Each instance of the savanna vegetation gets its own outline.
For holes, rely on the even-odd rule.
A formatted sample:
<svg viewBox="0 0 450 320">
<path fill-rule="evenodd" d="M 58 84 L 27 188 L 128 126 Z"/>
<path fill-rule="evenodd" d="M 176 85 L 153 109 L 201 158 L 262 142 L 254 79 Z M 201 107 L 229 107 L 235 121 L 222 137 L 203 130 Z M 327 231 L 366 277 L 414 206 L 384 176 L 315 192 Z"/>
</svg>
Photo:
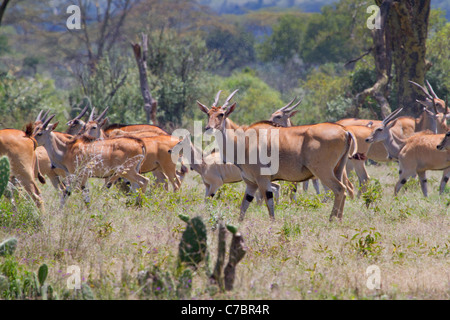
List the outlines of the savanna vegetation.
<svg viewBox="0 0 450 320">
<path fill-rule="evenodd" d="M 102 110 L 109 105 L 107 117 L 110 123 L 146 123 L 147 119 L 170 132 L 177 128 L 192 128 L 194 119 L 205 121 L 205 116 L 197 107 L 196 100 L 210 105 L 219 89 L 226 96 L 236 89 L 237 107 L 231 117 L 237 124 L 248 124 L 265 119 L 296 96 L 304 98 L 292 122 L 297 125 L 336 121 L 348 117 L 381 119 L 402 105 L 408 115 L 417 115 L 415 98 L 422 93 L 414 87 L 404 87 L 408 80 L 429 81 L 438 96 L 444 99 L 450 94 L 450 26 L 446 1 L 421 1 L 425 6 L 402 9 L 429 9 L 412 22 L 423 32 L 413 40 L 394 27 L 400 18 L 410 22 L 399 10 L 385 17 L 394 37 L 367 29 L 367 6 L 384 2 L 348 0 L 310 2 L 302 11 L 294 0 L 287 6 L 253 6 L 251 1 L 238 7 L 221 5 L 220 1 L 166 0 L 77 1 L 81 11 L 81 30 L 66 28 L 68 5 L 62 1 L 2 0 L 0 21 L 0 127 L 22 129 L 42 110 L 51 110 L 62 132 L 66 122 L 77 115 L 86 105 Z M 0 299 L 371 299 L 449 299 L 449 188 L 438 196 L 439 171 L 428 177 L 430 197 L 423 197 L 417 180 L 411 179 L 398 197 L 392 195 L 399 167 L 394 163 L 368 166 L 371 182 L 360 198 L 347 199 L 342 222 L 328 222 L 332 195 L 299 192 L 296 202 L 290 202 L 288 183 L 282 183 L 282 194 L 276 206 L 276 221 L 269 221 L 266 207 L 252 203 L 244 221 L 238 223 L 238 213 L 245 187 L 243 183 L 224 185 L 214 199 L 204 199 L 204 187 L 199 175 L 190 170 L 180 190 L 176 192 L 150 187 L 140 204 L 117 187 L 106 189 L 100 179 L 90 179 L 91 203 L 87 207 L 80 192 L 73 192 L 63 209 L 59 207 L 59 194 L 49 183 L 39 184 L 45 203 L 45 212 L 39 212 L 26 193 L 14 188 L 0 199 L 0 239 L 17 238 L 16 251 L 0 256 Z M 243 236 L 246 253 L 238 265 L 233 290 L 225 290 L 209 281 L 217 257 L 219 221 L 236 227 Z M 208 256 L 193 270 L 179 263 L 179 245 L 187 225 L 179 215 L 200 216 L 206 227 Z M 141 90 L 140 75 L 131 44 L 141 43 L 143 33 L 147 40 L 146 60 L 148 87 L 156 104 L 152 106 L 155 117 L 149 119 Z M 372 289 L 367 284 L 366 269 L 372 264 L 380 268 L 381 288 Z M 81 273 L 81 290 L 67 289 L 73 273 L 69 266 L 77 266 Z M 402 56 L 395 39 L 412 40 L 405 45 L 411 52 Z M 411 74 L 409 66 L 423 63 L 422 71 Z M 379 41 L 384 43 L 385 60 L 379 56 Z M 357 177 L 351 172 L 350 180 L 358 187 Z"/>
</svg>

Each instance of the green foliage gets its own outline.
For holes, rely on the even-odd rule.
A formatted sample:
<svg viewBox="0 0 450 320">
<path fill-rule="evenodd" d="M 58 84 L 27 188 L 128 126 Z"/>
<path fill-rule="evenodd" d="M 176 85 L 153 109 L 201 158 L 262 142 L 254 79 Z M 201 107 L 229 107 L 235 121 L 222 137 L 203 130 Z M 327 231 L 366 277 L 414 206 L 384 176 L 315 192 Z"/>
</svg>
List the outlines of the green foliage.
<svg viewBox="0 0 450 320">
<path fill-rule="evenodd" d="M 326 103 L 326 108 L 327 120 L 330 121 L 334 122 L 347 117 L 350 113 L 352 108 L 352 103 L 353 99 L 349 97 L 344 97 L 340 95 L 334 99 Z"/>
<path fill-rule="evenodd" d="M 237 101 L 237 105 L 234 111 L 230 116 L 233 121 L 240 125 L 249 124 L 259 121 L 269 119 L 272 113 L 286 104 L 281 98 L 280 93 L 268 86 L 265 82 L 258 78 L 254 71 L 250 69 L 246 69 L 241 72 L 234 72 L 230 77 L 219 79 L 216 84 L 222 91 L 221 99 L 219 104 L 223 103 L 224 99 L 234 90 L 239 89 L 232 101 Z M 202 103 L 211 104 L 216 92 L 210 96 L 208 101 Z M 200 114 L 201 119 L 204 119 L 204 114 Z"/>
<path fill-rule="evenodd" d="M 19 230 L 28 233 L 32 233 L 38 230 L 42 225 L 42 220 L 36 207 L 30 196 L 25 191 L 13 189 L 11 195 L 14 201 L 9 200 L 5 197 L 0 198 L 0 225 L 6 230 Z"/>
<path fill-rule="evenodd" d="M 139 76 L 135 62 L 128 56 L 111 57 L 106 56 L 98 62 L 96 72 L 92 74 L 86 65 L 79 78 L 79 87 L 72 91 L 70 96 L 71 106 L 68 117 L 72 118 L 76 116 L 85 105 L 87 103 L 96 108 L 97 112 L 101 112 L 105 108 L 109 106 L 107 117 L 111 123 L 144 123 L 146 118 L 143 106 L 143 99 L 140 91 Z"/>
<path fill-rule="evenodd" d="M 450 80 L 448 76 L 450 73 L 450 22 L 447 22 L 444 26 L 437 31 L 427 42 L 427 58 L 431 61 L 432 65 L 426 76 L 427 80 L 429 81 L 438 97 L 445 100 L 445 98 L 450 96 Z"/>
<path fill-rule="evenodd" d="M 209 52 L 206 46 L 205 41 L 197 36 L 185 36 L 177 35 L 174 31 L 170 30 L 158 32 L 153 31 L 149 33 L 148 39 L 149 43 L 148 62 L 148 66 L 151 73 L 150 83 L 152 94 L 158 102 L 157 116 L 158 122 L 170 128 L 180 125 L 185 112 L 190 113 L 195 104 L 195 100 L 201 95 L 202 84 L 207 83 L 208 79 L 207 70 L 214 67 L 217 60 L 217 55 L 213 52 Z"/>
<path fill-rule="evenodd" d="M 10 175 L 10 165 L 9 160 L 6 156 L 2 156 L 0 159 L 0 198 L 1 198 L 5 191 L 7 187 L 9 181 Z"/>
<path fill-rule="evenodd" d="M 372 207 L 375 212 L 376 210 L 376 212 L 380 210 L 377 204 L 380 200 L 382 197 L 382 188 L 381 184 L 378 179 L 373 178 L 367 183 L 366 188 L 366 192 L 362 193 L 361 197 L 363 200 L 367 208 Z"/>
<path fill-rule="evenodd" d="M 191 295 L 193 273 L 191 269 L 187 268 L 186 269 L 182 268 L 173 273 L 168 271 L 164 272 L 157 266 L 153 265 L 149 270 L 140 272 L 138 276 L 138 284 L 142 287 L 141 296 L 154 298 L 157 299 L 189 299 Z"/>
<path fill-rule="evenodd" d="M 11 50 L 8 44 L 8 37 L 5 35 L 0 35 L 0 56 L 5 55 L 5 54 L 10 53 Z"/>
<path fill-rule="evenodd" d="M 366 45 L 369 38 L 369 31 L 365 26 L 365 20 L 368 16 L 363 13 L 364 4 L 350 0 L 342 0 L 334 4 L 322 6 L 321 14 L 312 16 L 307 28 L 303 45 L 303 52 L 302 56 L 307 63 L 317 63 L 322 64 L 328 62 L 344 62 L 348 61 L 350 57 L 354 57 L 358 55 Z"/>
<path fill-rule="evenodd" d="M 4 260 L 0 265 L 0 297 L 7 299 L 32 299 L 53 300 L 57 300 L 58 296 L 54 291 L 53 286 L 45 284 L 48 272 L 48 268 L 46 264 L 44 264 L 39 267 L 38 274 L 25 270 L 12 256 Z"/>
<path fill-rule="evenodd" d="M 240 27 L 230 30 L 218 27 L 207 33 L 205 40 L 207 49 L 211 51 L 218 51 L 219 56 L 218 57 L 221 62 L 217 67 L 217 70 L 230 71 L 243 66 L 255 60 L 255 51 L 254 46 L 255 40 L 253 34 L 247 32 Z"/>
<path fill-rule="evenodd" d="M 258 55 L 259 59 L 265 62 L 274 61 L 285 63 L 293 56 L 297 54 L 298 56 L 302 57 L 302 42 L 303 44 L 308 21 L 308 15 L 304 14 L 303 15 L 285 14 L 279 18 L 277 24 L 272 26 L 272 33 L 264 39 L 265 40 L 255 47 L 257 47 Z"/>
<path fill-rule="evenodd" d="M 200 263 L 205 260 L 207 253 L 207 234 L 205 225 L 200 217 L 194 217 L 187 222 L 187 225 L 179 245 L 179 260 L 181 263 L 194 268 L 197 268 Z"/>
<path fill-rule="evenodd" d="M 54 121 L 56 122 L 62 115 L 64 108 L 61 98 L 54 85 L 54 81 L 37 74 L 32 78 L 22 78 L 14 76 L 11 72 L 0 76 L 0 112 L 2 116 L 1 124 L 5 127 L 20 129 L 27 123 L 34 120 L 41 109 L 49 109 L 58 114 Z"/>
<path fill-rule="evenodd" d="M 300 123 L 294 121 L 295 124 L 308 124 L 327 121 L 335 121 L 337 117 L 343 116 L 351 105 L 346 105 L 350 101 L 346 95 L 349 91 L 350 84 L 350 80 L 348 76 L 348 72 L 344 70 L 338 65 L 329 63 L 322 65 L 316 70 L 309 73 L 306 80 L 300 80 L 300 85 L 305 92 L 304 95 L 305 97 L 299 109 L 300 116 L 296 117 L 301 119 Z"/>
<path fill-rule="evenodd" d="M 365 257 L 375 258 L 380 255 L 383 249 L 380 240 L 382 235 L 374 228 L 370 228 L 366 229 L 355 229 L 356 233 L 350 238 L 345 235 L 341 236 L 348 240 L 347 244 L 354 250 L 359 254 Z"/>
<path fill-rule="evenodd" d="M 9 238 L 0 243 L 0 256 L 12 255 L 16 249 L 17 245 L 17 239 L 13 238 Z"/>
</svg>

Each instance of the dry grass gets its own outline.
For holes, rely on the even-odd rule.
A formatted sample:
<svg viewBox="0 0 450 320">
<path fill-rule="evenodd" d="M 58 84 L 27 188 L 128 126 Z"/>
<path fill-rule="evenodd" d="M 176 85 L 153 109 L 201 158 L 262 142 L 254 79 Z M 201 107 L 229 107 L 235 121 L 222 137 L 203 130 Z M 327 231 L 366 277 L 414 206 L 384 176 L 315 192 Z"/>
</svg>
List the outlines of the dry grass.
<svg viewBox="0 0 450 320">
<path fill-rule="evenodd" d="M 323 197 L 317 197 L 311 187 L 307 194 L 299 195 L 298 203 L 290 203 L 285 193 L 276 208 L 276 222 L 270 221 L 265 207 L 252 202 L 245 220 L 239 226 L 247 247 L 247 254 L 238 266 L 237 277 L 234 291 L 222 293 L 209 286 L 206 268 L 200 268 L 194 273 L 190 298 L 205 299 L 450 299 L 449 247 L 450 243 L 449 194 L 438 195 L 440 172 L 429 173 L 429 199 L 423 198 L 417 181 L 407 182 L 408 191 L 402 190 L 398 198 L 392 196 L 397 176 L 395 165 L 368 166 L 370 175 L 380 181 L 379 187 L 374 183 L 367 201 L 373 201 L 367 209 L 362 198 L 346 201 L 343 222 L 328 222 L 332 201 L 322 202 Z M 183 213 L 192 216 L 200 215 L 208 228 L 208 242 L 211 259 L 209 265 L 210 270 L 215 262 L 217 243 L 217 232 L 213 230 L 219 217 L 236 225 L 240 202 L 244 188 L 243 184 L 227 185 L 219 192 L 217 200 L 203 201 L 204 188 L 197 175 L 191 172 L 178 193 L 174 194 L 152 189 L 145 197 L 142 207 L 126 204 L 133 201 L 115 189 L 104 190 L 101 181 L 92 180 L 90 208 L 84 205 L 81 194 L 75 193 L 69 200 L 63 210 L 59 210 L 59 196 L 50 185 L 41 186 L 47 209 L 40 219 L 40 226 L 31 228 L 28 224 L 5 224 L 0 230 L 0 239 L 15 236 L 20 241 L 14 256 L 21 269 L 35 272 L 43 262 L 49 266 L 48 282 L 61 294 L 66 289 L 68 265 L 76 265 L 80 267 L 84 283 L 90 285 L 96 299 L 127 299 L 168 298 L 154 293 L 144 294 L 136 279 L 138 271 L 151 269 L 155 265 L 170 275 L 177 275 L 178 246 L 185 224 L 177 215 Z M 374 264 L 380 268 L 381 289 L 368 289 L 366 268 Z M 356 177 L 350 176 L 356 185 Z"/>
</svg>

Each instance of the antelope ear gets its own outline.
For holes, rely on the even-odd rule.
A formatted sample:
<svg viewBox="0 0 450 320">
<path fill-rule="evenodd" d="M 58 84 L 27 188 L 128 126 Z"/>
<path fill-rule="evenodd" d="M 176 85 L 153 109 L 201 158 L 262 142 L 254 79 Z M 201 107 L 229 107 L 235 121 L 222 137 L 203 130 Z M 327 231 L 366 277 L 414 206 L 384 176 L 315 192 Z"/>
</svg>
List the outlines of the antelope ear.
<svg viewBox="0 0 450 320">
<path fill-rule="evenodd" d="M 225 117 L 228 117 L 230 113 L 231 114 L 234 110 L 236 105 L 236 102 L 234 102 L 230 107 L 229 106 L 225 112 Z"/>
<path fill-rule="evenodd" d="M 299 110 L 295 110 L 295 111 L 290 112 L 288 116 L 290 118 L 294 116 L 298 111 Z"/>
<path fill-rule="evenodd" d="M 108 122 L 108 118 L 104 118 L 106 119 L 102 119 L 99 124 L 100 127 L 102 127 Z"/>
<path fill-rule="evenodd" d="M 198 105 L 200 110 L 205 113 L 208 114 L 209 110 L 206 106 L 198 101 L 196 101 Z"/>
<path fill-rule="evenodd" d="M 55 122 L 51 127 L 51 131 L 55 130 L 57 126 L 59 123 L 59 121 Z"/>
</svg>

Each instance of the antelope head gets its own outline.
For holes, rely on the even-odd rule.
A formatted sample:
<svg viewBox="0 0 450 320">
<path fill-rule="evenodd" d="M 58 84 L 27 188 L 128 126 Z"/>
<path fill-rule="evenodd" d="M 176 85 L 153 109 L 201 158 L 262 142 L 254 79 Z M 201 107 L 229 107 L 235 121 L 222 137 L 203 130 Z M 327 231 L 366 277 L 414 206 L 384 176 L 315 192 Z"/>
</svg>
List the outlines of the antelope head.
<svg viewBox="0 0 450 320">
<path fill-rule="evenodd" d="M 54 114 L 47 119 L 42 124 L 35 127 L 33 131 L 32 137 L 37 141 L 38 145 L 45 145 L 47 140 L 48 140 L 51 130 L 52 131 L 56 128 L 59 122 L 49 125 L 50 121 L 56 116 Z"/>
<path fill-rule="evenodd" d="M 217 93 L 214 103 L 210 109 L 203 104 L 198 101 L 196 101 L 201 111 L 205 113 L 208 117 L 207 125 L 205 127 L 205 131 L 208 131 L 210 129 L 216 129 L 224 132 L 225 127 L 225 123 L 227 118 L 233 111 L 237 103 L 235 102 L 229 106 L 228 105 L 234 94 L 239 90 L 237 89 L 230 94 L 222 106 L 218 106 L 219 99 L 221 91 Z"/>
<path fill-rule="evenodd" d="M 89 105 L 86 105 L 82 111 L 74 118 L 68 121 L 66 124 L 68 126 L 68 130 L 67 128 L 66 133 L 73 135 L 74 135 L 78 134 L 85 124 L 81 119 L 86 113 L 88 109 Z"/>
<path fill-rule="evenodd" d="M 95 108 L 96 107 L 93 108 L 88 121 L 84 126 L 81 132 L 83 134 L 85 134 L 93 137 L 97 139 L 101 137 L 101 130 L 102 126 L 106 123 L 107 119 L 105 116 L 108 110 L 109 110 L 109 106 L 108 105 L 98 117 L 94 118 Z"/>
<path fill-rule="evenodd" d="M 441 151 L 445 151 L 449 149 L 450 149 L 449 141 L 450 139 L 450 131 L 446 133 L 442 141 L 437 145 L 437 149 Z"/>
<path fill-rule="evenodd" d="M 375 128 L 374 129 L 371 134 L 368 138 L 366 138 L 365 142 L 370 143 L 372 143 L 385 140 L 388 137 L 389 131 L 393 124 L 393 120 L 395 120 L 403 109 L 404 108 L 399 108 L 390 114 L 383 120 L 381 125 Z"/>
<path fill-rule="evenodd" d="M 413 84 L 419 88 L 424 94 L 426 98 L 424 101 L 416 99 L 416 103 L 417 102 L 424 106 L 429 110 L 431 108 L 435 114 L 441 113 L 445 113 L 447 108 L 447 106 L 446 102 L 438 97 L 434 91 L 432 87 L 428 81 L 426 81 L 427 86 L 429 89 L 429 91 L 426 87 L 422 86 L 415 82 L 411 81 L 408 81 L 412 84 Z"/>
<path fill-rule="evenodd" d="M 295 105 L 291 106 L 293 102 L 298 98 L 296 96 L 294 99 L 290 101 L 287 105 L 279 109 L 272 114 L 270 119 L 268 120 L 280 125 L 284 127 L 292 126 L 290 119 L 293 116 L 299 111 L 297 110 L 292 110 L 295 108 L 302 102 L 302 99 L 298 102 Z"/>
</svg>

